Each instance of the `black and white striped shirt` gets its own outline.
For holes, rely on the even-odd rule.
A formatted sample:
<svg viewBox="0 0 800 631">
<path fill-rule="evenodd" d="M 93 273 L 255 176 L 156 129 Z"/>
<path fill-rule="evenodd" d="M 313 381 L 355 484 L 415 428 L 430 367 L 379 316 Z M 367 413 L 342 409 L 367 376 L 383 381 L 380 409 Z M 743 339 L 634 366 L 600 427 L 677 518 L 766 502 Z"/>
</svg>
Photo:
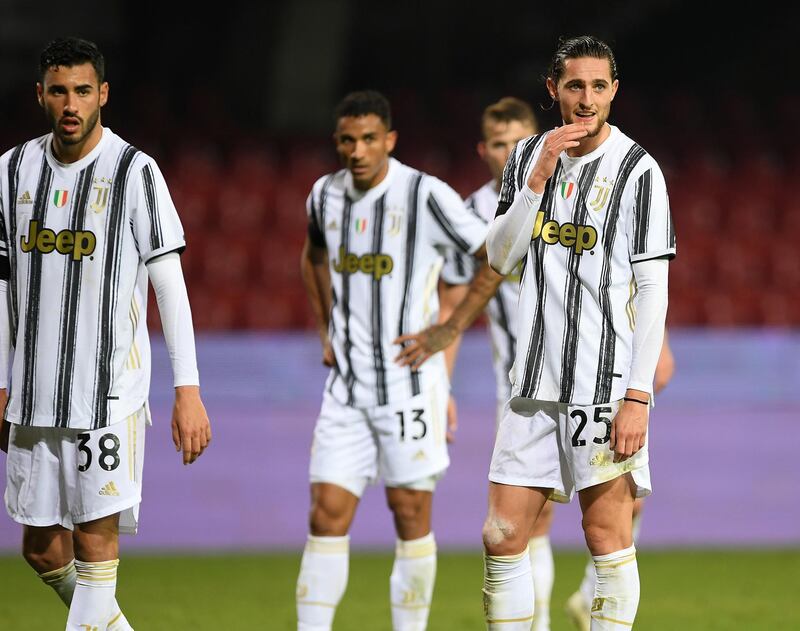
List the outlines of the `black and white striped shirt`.
<svg viewBox="0 0 800 631">
<path fill-rule="evenodd" d="M 51 134 L 21 144 L 0 157 L 0 261 L 8 274 L 11 341 L 14 347 L 9 401 L 5 416 L 10 422 L 32 426 L 86 429 L 102 428 L 124 419 L 143 405 L 148 395 L 150 376 L 150 349 L 146 326 L 147 280 L 146 262 L 161 254 L 184 249 L 183 229 L 161 173 L 153 160 L 104 127 L 100 143 L 85 157 L 71 164 L 58 163 L 51 150 Z"/>
<path fill-rule="evenodd" d="M 597 149 L 584 156 L 572 158 L 563 153 L 546 186 L 523 267 L 517 327 L 517 351 L 512 377 L 512 396 L 583 405 L 604 403 L 622 398 L 628 383 L 632 361 L 632 342 L 635 323 L 633 263 L 660 257 L 672 258 L 676 253 L 675 237 L 664 178 L 654 159 L 613 125 L 609 136 Z M 503 176 L 498 213 L 503 213 L 526 183 L 536 161 L 546 133 L 520 141 L 508 161 Z"/>
<path fill-rule="evenodd" d="M 487 305 L 488 326 L 492 347 L 493 363 L 496 380 L 497 400 L 504 402 L 510 397 L 510 372 L 515 358 L 517 309 L 519 294 L 521 263 L 505 280 Z M 442 278 L 450 284 L 466 284 L 471 282 L 477 269 L 477 262 L 475 258 L 451 249 L 446 252 Z M 472 194 L 466 201 L 468 207 L 489 226 L 494 218 L 498 203 L 498 196 L 494 181 L 490 181 Z"/>
<path fill-rule="evenodd" d="M 456 248 L 465 253 L 473 253 L 484 243 L 487 225 L 467 209 L 458 194 L 442 181 L 391 159 L 387 175 L 378 185 L 364 192 L 354 189 L 350 172 L 343 170 L 320 178 L 314 185 L 307 201 L 310 240 L 317 246 L 327 248 L 333 296 L 329 333 L 336 361 L 327 383 L 328 391 L 344 404 L 362 408 L 402 401 L 432 387 L 447 377 L 442 353 L 433 356 L 416 372 L 393 362 L 400 348 L 392 343 L 398 335 L 417 332 L 436 322 L 439 310 L 437 287 L 445 248 Z"/>
</svg>

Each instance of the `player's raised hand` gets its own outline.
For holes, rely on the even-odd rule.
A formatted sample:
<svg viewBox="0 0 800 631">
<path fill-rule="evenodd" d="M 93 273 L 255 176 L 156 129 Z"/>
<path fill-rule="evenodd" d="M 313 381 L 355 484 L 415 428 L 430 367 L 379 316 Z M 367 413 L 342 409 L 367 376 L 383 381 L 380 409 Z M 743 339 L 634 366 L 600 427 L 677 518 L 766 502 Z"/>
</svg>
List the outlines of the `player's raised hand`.
<svg viewBox="0 0 800 631">
<path fill-rule="evenodd" d="M 644 446 L 647 432 L 649 413 L 649 406 L 634 402 L 623 401 L 617 413 L 612 422 L 609 447 L 614 451 L 614 462 L 623 462 L 635 454 Z"/>
<path fill-rule="evenodd" d="M 172 419 L 172 438 L 178 452 L 183 452 L 183 464 L 187 465 L 192 463 L 201 455 L 208 445 L 211 439 L 211 433 L 210 422 L 201 399 L 198 386 L 179 386 L 174 389 L 176 393 Z"/>
<path fill-rule="evenodd" d="M 565 150 L 579 146 L 581 140 L 589 133 L 584 123 L 572 123 L 556 128 L 545 136 L 540 154 L 527 182 L 529 188 L 536 193 L 540 194 L 544 192 L 544 184 L 554 173 L 560 154 Z"/>
<path fill-rule="evenodd" d="M 442 350 L 455 340 L 459 333 L 456 327 L 446 322 L 441 324 L 435 324 L 415 334 L 409 334 L 401 335 L 392 342 L 404 346 L 394 361 L 402 366 L 409 366 L 416 371 L 430 356 Z"/>
</svg>

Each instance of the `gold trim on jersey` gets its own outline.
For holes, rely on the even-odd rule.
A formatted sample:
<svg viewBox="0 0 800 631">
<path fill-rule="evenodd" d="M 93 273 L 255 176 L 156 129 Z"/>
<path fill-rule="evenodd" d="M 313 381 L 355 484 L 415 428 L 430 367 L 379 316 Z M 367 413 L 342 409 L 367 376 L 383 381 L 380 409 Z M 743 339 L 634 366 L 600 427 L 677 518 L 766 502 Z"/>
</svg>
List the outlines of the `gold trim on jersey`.
<svg viewBox="0 0 800 631">
<path fill-rule="evenodd" d="M 634 300 L 638 292 L 638 287 L 634 277 L 632 278 L 629 287 L 629 299 L 626 304 L 626 313 L 628 318 L 628 322 L 632 332 L 634 330 L 636 321 L 636 310 Z"/>
<path fill-rule="evenodd" d="M 140 316 L 139 309 L 135 297 L 132 300 L 129 310 L 129 318 L 131 322 L 134 339 L 127 359 L 125 365 L 127 369 L 140 369 L 142 366 L 141 356 L 136 343 L 135 338 L 136 333 Z"/>
<path fill-rule="evenodd" d="M 431 317 L 431 299 L 438 289 L 438 282 L 440 272 L 444 263 L 443 259 L 440 258 L 437 262 L 431 265 L 426 278 L 423 295 L 423 322 L 429 322 Z"/>
</svg>

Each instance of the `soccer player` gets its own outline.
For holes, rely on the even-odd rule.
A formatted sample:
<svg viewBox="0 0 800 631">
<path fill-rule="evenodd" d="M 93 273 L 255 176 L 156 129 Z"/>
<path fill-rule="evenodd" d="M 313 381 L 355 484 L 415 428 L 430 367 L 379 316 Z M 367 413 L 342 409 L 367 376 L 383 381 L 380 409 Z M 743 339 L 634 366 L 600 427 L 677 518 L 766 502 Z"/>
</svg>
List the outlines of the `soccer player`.
<svg viewBox="0 0 800 631">
<path fill-rule="evenodd" d="M 115 600 L 118 559 L 118 534 L 136 532 L 140 502 L 145 428 L 151 422 L 147 401 L 150 377 L 150 354 L 146 318 L 148 276 L 154 287 L 174 373 L 175 399 L 172 421 L 173 440 L 186 465 L 202 455 L 211 437 L 209 421 L 200 397 L 190 309 L 178 255 L 185 247 L 182 227 L 157 163 L 101 124 L 101 109 L 108 101 L 109 87 L 104 78 L 104 58 L 94 43 L 73 37 L 50 42 L 41 53 L 37 95 L 52 132 L 17 146 L 0 157 L 0 385 L 9 388 L 2 447 L 7 451 L 6 507 L 11 518 L 23 525 L 23 556 L 45 583 L 54 589 L 69 609 L 66 630 L 131 629 Z M 8 373 L 9 353 L 13 350 L 10 377 Z"/>
<path fill-rule="evenodd" d="M 306 202 L 310 226 L 301 261 L 304 282 L 318 323 L 324 363 L 331 367 L 314 433 L 310 465 L 311 497 L 310 528 L 297 583 L 298 630 L 329 630 L 347 582 L 350 526 L 365 485 L 382 477 L 397 536 L 395 563 L 389 580 L 393 629 L 406 631 L 426 629 L 436 570 L 436 545 L 430 528 L 432 495 L 437 480 L 448 466 L 445 423 L 449 384 L 442 353 L 434 354 L 455 339 L 481 312 L 502 279 L 485 264 L 486 224 L 467 209 L 459 196 L 441 181 L 390 158 L 396 142 L 387 98 L 375 91 L 349 93 L 336 108 L 334 142 L 344 168 L 317 180 Z M 438 313 L 437 285 L 442 262 L 442 249 L 455 248 L 484 260 L 468 293 L 445 324 L 435 324 Z"/>
<path fill-rule="evenodd" d="M 567 502 L 578 491 L 585 537 L 598 574 L 591 614 L 593 631 L 631 628 L 639 602 L 639 581 L 631 530 L 634 499 L 651 493 L 647 446 L 647 426 L 655 368 L 662 344 L 667 303 L 668 260 L 675 256 L 675 239 L 663 175 L 652 156 L 607 121 L 618 86 L 616 63 L 612 50 L 596 37 L 584 36 L 560 41 L 546 80 L 547 91 L 560 110 L 563 126 L 519 142 L 504 169 L 497 214 L 486 240 L 490 263 L 499 274 L 508 274 L 524 259 L 518 312 L 516 356 L 512 373 L 512 396 L 506 405 L 497 432 L 490 470 L 489 507 L 483 530 L 485 553 L 484 598 L 487 629 L 530 629 L 534 599 L 528 550 L 530 527 L 549 498 Z"/>
<path fill-rule="evenodd" d="M 490 105 L 484 110 L 481 123 L 482 139 L 477 146 L 477 153 L 488 166 L 492 179 L 470 195 L 467 201 L 467 206 L 488 225 L 494 219 L 504 167 L 517 142 L 538 132 L 538 124 L 530 106 L 518 98 L 506 97 Z M 518 303 L 521 265 L 517 266 L 507 277 L 486 307 L 496 381 L 497 424 L 501 418 L 503 407 L 511 395 L 510 371 L 515 357 L 517 308 Z M 550 625 L 549 605 L 554 579 L 554 564 L 549 532 L 553 517 L 552 502 L 547 502 L 531 530 L 529 544 L 531 568 L 535 599 L 533 631 L 549 631 Z M 467 291 L 465 283 L 471 282 L 475 266 L 469 258 L 454 250 L 447 250 L 440 286 L 441 306 L 440 319 L 446 320 Z M 458 340 L 444 350 L 451 374 L 458 347 Z"/>
</svg>

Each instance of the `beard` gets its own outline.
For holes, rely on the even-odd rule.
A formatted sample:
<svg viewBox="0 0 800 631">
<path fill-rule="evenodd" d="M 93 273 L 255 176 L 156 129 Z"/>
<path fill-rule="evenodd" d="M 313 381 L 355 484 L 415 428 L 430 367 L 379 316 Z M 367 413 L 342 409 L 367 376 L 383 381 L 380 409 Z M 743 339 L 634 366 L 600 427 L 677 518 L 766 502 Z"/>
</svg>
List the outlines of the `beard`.
<svg viewBox="0 0 800 631">
<path fill-rule="evenodd" d="M 59 124 L 60 118 L 48 112 L 47 117 L 54 135 L 56 136 L 63 145 L 73 145 L 80 144 L 94 129 L 98 123 L 100 112 L 99 107 L 85 120 L 77 116 L 71 117 L 78 120 L 80 124 L 78 132 L 71 134 L 65 134 L 60 128 Z"/>
</svg>

